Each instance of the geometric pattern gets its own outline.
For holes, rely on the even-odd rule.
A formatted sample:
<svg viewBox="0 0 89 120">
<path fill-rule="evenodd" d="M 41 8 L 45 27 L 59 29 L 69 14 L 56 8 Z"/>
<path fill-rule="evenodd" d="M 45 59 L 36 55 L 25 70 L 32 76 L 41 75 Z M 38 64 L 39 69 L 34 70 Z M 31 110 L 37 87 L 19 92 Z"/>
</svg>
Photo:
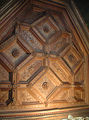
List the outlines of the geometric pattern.
<svg viewBox="0 0 89 120">
<path fill-rule="evenodd" d="M 20 42 L 16 36 L 15 35 L 13 36 L 4 43 L 2 45 L 0 49 L 1 53 L 1 59 L 4 63 L 4 65 L 6 61 L 7 63 L 8 68 L 9 66 L 10 63 L 10 69 L 14 69 L 15 67 L 21 63 L 21 61 L 23 61 L 28 55 L 26 49 L 24 49 L 22 43 L 20 43 Z"/>
<path fill-rule="evenodd" d="M 75 70 L 79 68 L 77 68 L 81 63 L 81 56 L 74 46 L 73 45 L 71 46 L 66 50 L 65 48 L 65 50 L 62 54 L 62 56 L 64 60 L 68 65 L 73 72 L 77 71 Z M 77 67 L 76 68 L 76 66 L 77 66 Z"/>
<path fill-rule="evenodd" d="M 60 31 L 59 29 L 50 16 L 45 16 L 43 17 L 39 20 L 33 23 L 32 25 L 33 27 L 32 28 L 36 33 L 36 34 L 40 35 L 38 36 L 44 41 L 42 42 L 48 43 L 53 42 L 51 41 L 55 38 L 56 34 L 58 37 L 58 31 L 60 34 L 59 30 Z"/>
<path fill-rule="evenodd" d="M 66 30 L 64 31 L 60 29 L 57 25 L 57 24 L 51 16 L 47 15 L 42 17 L 30 25 L 22 23 L 17 25 L 16 29 L 15 34 L 0 46 L 0 60 L 2 61 L 2 65 L 0 65 L 1 70 L 0 71 L 0 76 L 1 76 L 0 80 L 1 84 L 6 84 L 6 89 L 2 86 L 0 90 L 1 95 L 0 96 L 0 105 L 3 103 L 7 105 L 9 105 L 12 101 L 13 99 L 13 105 L 17 106 L 18 109 L 21 105 L 26 107 L 27 108 L 31 108 L 32 105 L 38 107 L 43 104 L 43 108 L 51 105 L 57 104 L 61 105 L 61 103 L 68 104 L 74 104 L 78 102 L 83 103 L 84 103 L 85 99 L 84 91 L 83 86 L 84 88 L 84 67 L 83 56 L 80 54 L 83 52 L 78 51 L 77 46 L 74 45 L 73 37 L 71 33 Z M 6 83 L 4 82 L 8 82 L 8 86 Z"/>
</svg>

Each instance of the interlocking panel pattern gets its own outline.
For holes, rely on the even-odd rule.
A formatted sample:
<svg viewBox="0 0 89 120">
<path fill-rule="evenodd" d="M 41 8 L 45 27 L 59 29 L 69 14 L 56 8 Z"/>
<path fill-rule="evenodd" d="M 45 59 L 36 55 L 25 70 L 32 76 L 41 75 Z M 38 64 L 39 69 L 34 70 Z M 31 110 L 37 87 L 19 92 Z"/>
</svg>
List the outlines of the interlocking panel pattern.
<svg viewBox="0 0 89 120">
<path fill-rule="evenodd" d="M 69 31 L 65 30 L 57 25 L 58 18 L 58 16 L 52 15 L 54 16 L 47 15 L 44 16 L 40 18 L 34 22 L 30 25 L 25 23 L 18 23 L 17 27 L 16 28 L 15 33 L 16 34 L 11 37 L 5 42 L 1 44 L 0 49 L 0 60 L 2 61 L 0 65 L 0 106 L 3 105 L 8 105 L 12 108 L 21 106 L 25 106 L 23 107 L 31 109 L 35 106 L 35 108 L 44 108 L 48 107 L 48 108 L 52 107 L 55 108 L 55 104 L 58 108 L 62 105 L 66 106 L 70 105 L 74 105 L 78 103 L 83 104 L 85 103 L 84 77 L 84 61 L 82 52 L 78 45 L 76 46 L 72 32 L 67 32 Z M 53 16 L 55 19 L 54 21 Z"/>
</svg>

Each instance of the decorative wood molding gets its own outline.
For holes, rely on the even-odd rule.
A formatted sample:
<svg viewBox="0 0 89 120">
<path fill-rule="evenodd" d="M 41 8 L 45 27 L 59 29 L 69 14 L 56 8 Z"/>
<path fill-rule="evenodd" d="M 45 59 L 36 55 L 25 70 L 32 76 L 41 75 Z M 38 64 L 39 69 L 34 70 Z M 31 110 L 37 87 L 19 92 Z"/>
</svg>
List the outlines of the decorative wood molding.
<svg viewBox="0 0 89 120">
<path fill-rule="evenodd" d="M 77 18 L 78 14 L 75 12 L 74 7 L 72 10 L 73 3 L 68 0 L 61 1 L 61 0 L 57 1 L 51 0 L 53 1 L 44 0 L 46 1 L 38 0 L 17 1 L 10 10 L 9 8 L 6 16 L 2 16 L 0 32 L 1 36 L 0 53 L 0 94 L 0 117 L 4 119 L 5 118 L 19 118 L 23 119 L 27 117 L 27 118 L 32 119 L 59 119 L 67 116 L 69 111 L 73 115 L 81 115 L 82 113 L 89 116 L 88 108 L 89 110 L 89 96 L 87 93 L 89 92 L 88 88 L 89 82 L 88 78 L 89 64 L 88 66 L 89 58 L 89 50 L 88 35 L 84 27 L 84 23 L 81 25 L 82 20 L 79 20 L 82 18 Z M 3 7 L 2 12 L 3 14 L 4 9 Z M 5 22 L 4 20 L 8 17 L 8 18 Z M 11 3 L 8 5 L 12 5 L 12 1 Z"/>
</svg>

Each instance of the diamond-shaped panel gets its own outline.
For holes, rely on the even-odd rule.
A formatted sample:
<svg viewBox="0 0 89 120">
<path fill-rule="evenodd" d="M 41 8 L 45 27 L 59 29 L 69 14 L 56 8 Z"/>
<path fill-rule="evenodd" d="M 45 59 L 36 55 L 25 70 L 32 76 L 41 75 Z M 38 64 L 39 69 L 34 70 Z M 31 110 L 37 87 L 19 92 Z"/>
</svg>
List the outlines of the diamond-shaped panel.
<svg viewBox="0 0 89 120">
<path fill-rule="evenodd" d="M 61 53 L 64 55 L 62 56 L 64 60 L 65 60 L 67 64 L 71 69 L 72 70 L 75 72 L 80 64 L 81 64 L 82 60 L 81 62 L 82 58 L 80 54 L 76 49 L 74 46 L 71 46 L 67 51 L 66 49 L 64 53 Z"/>
<path fill-rule="evenodd" d="M 52 92 L 55 88 L 61 84 L 62 84 L 60 80 L 59 82 L 59 79 L 55 76 L 51 70 L 47 70 L 45 74 L 40 77 L 38 81 L 37 79 L 37 82 L 32 86 L 33 90 L 35 88 L 38 92 L 39 90 L 39 93 L 44 97 L 45 101 L 51 93 L 52 95 Z M 36 94 L 37 94 L 37 93 L 36 92 Z"/>
<path fill-rule="evenodd" d="M 32 28 L 41 39 L 45 42 L 51 42 L 49 41 L 53 40 L 54 37 L 58 35 L 58 31 L 60 31 L 56 24 L 55 23 L 52 19 L 52 18 L 48 16 L 44 16 L 44 17 L 40 19 L 34 23 L 33 23 L 32 27 L 33 26 Z"/>
<path fill-rule="evenodd" d="M 13 66 L 13 68 L 20 64 L 28 55 L 26 50 L 24 48 L 22 44 L 22 43 L 19 42 L 16 36 L 12 36 L 9 40 L 2 44 L 0 49 L 2 57 L 1 55 L 1 58 L 3 62 L 7 61 L 8 65 L 9 65 L 9 64 Z"/>
</svg>

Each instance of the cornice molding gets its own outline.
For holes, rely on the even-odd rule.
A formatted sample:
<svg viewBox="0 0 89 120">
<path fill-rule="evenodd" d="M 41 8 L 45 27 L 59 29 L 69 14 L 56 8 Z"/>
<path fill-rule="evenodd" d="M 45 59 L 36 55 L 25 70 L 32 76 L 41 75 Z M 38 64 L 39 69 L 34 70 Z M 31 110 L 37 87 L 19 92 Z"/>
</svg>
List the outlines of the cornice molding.
<svg viewBox="0 0 89 120">
<path fill-rule="evenodd" d="M 65 108 L 65 112 L 64 110 L 60 108 L 61 109 L 51 109 L 45 110 L 41 111 L 43 110 L 31 111 L 13 111 L 15 112 L 9 111 L 10 112 L 6 111 L 0 113 L 0 118 L 4 119 L 2 120 L 7 119 L 28 119 L 32 120 L 37 119 L 38 120 L 39 119 L 44 120 L 48 119 L 46 120 L 54 118 L 55 119 L 60 119 L 67 118 L 69 114 L 73 115 L 74 117 L 76 114 L 77 117 L 80 116 L 84 117 L 85 116 L 81 114 L 84 113 L 86 114 L 84 115 L 88 115 L 85 117 L 88 117 L 89 115 L 89 107 L 87 106 L 88 107 L 83 107 L 83 105 L 81 109 L 81 107 L 75 107 L 74 109 L 70 108 Z"/>
</svg>

